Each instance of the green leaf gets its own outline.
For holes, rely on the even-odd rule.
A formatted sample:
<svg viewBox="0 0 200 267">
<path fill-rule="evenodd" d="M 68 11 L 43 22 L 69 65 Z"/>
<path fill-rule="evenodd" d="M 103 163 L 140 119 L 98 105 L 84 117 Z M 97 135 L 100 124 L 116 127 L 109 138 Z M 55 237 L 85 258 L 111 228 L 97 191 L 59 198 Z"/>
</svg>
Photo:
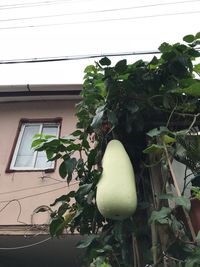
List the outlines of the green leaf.
<svg viewBox="0 0 200 267">
<path fill-rule="evenodd" d="M 85 184 L 80 186 L 76 193 L 76 196 L 84 196 L 89 193 L 93 185 L 93 183 L 89 183 L 91 184 Z"/>
<path fill-rule="evenodd" d="M 158 47 L 160 48 L 158 48 L 160 52 L 164 53 L 169 52 L 172 50 L 172 46 L 165 42 L 164 42 Z"/>
<path fill-rule="evenodd" d="M 114 68 L 116 72 L 120 74 L 125 72 L 127 69 L 127 60 L 125 59 L 123 60 L 122 60 L 118 62 L 117 63 Z"/>
<path fill-rule="evenodd" d="M 94 65 L 89 65 L 84 69 L 84 73 L 96 72 L 95 71 L 96 69 Z"/>
<path fill-rule="evenodd" d="M 97 238 L 99 236 L 92 234 L 90 235 L 84 240 L 79 241 L 77 245 L 76 244 L 76 248 L 82 248 L 80 249 L 85 248 L 86 248 L 92 244 Z"/>
<path fill-rule="evenodd" d="M 67 180 L 68 184 L 69 184 L 72 178 L 72 175 L 76 167 L 77 161 L 77 159 L 75 158 L 70 158 L 64 161 L 67 174 Z"/>
<path fill-rule="evenodd" d="M 154 144 L 151 145 L 145 149 L 143 151 L 144 154 L 156 153 L 160 153 L 164 151 L 164 147 L 160 145 Z"/>
<path fill-rule="evenodd" d="M 57 237 L 62 234 L 63 231 L 65 226 L 65 222 L 63 218 L 56 218 L 52 220 L 50 224 L 49 231 L 50 229 L 50 233 L 52 237 L 56 236 Z"/>
<path fill-rule="evenodd" d="M 174 93 L 183 94 L 184 94 L 192 96 L 196 97 L 195 96 L 199 97 L 200 95 L 200 81 L 195 81 L 193 84 L 186 88 L 180 88 L 173 90 Z"/>
<path fill-rule="evenodd" d="M 89 154 L 88 157 L 88 169 L 91 169 L 93 165 L 97 164 L 96 163 L 96 157 L 97 153 L 96 149 L 92 149 Z"/>
<path fill-rule="evenodd" d="M 195 35 L 195 39 L 200 39 L 200 32 L 199 32 Z"/>
<path fill-rule="evenodd" d="M 105 57 L 103 58 L 98 62 L 103 66 L 110 66 L 111 64 L 111 62 L 109 58 Z"/>
<path fill-rule="evenodd" d="M 174 197 L 174 202 L 175 200 L 176 204 L 181 206 L 187 210 L 188 211 L 190 211 L 191 207 L 191 203 L 189 199 L 187 197 L 183 196 L 178 196 L 180 197 Z"/>
<path fill-rule="evenodd" d="M 104 105 L 100 107 L 96 110 L 96 115 L 95 115 L 91 124 L 92 129 L 93 128 L 97 128 L 102 124 L 103 120 L 103 118 L 105 110 L 105 105 Z"/>
<path fill-rule="evenodd" d="M 164 135 L 163 138 L 162 138 L 165 143 L 168 144 L 176 142 L 176 139 L 175 138 L 168 135 Z"/>
<path fill-rule="evenodd" d="M 59 174 L 63 179 L 66 178 L 67 174 L 66 165 L 65 167 L 65 162 L 63 161 L 60 166 L 59 169 Z"/>
<path fill-rule="evenodd" d="M 163 224 L 168 223 L 168 217 L 171 213 L 172 211 L 171 209 L 166 207 L 162 207 L 161 210 L 157 211 L 153 211 L 149 220 L 149 223 L 156 222 Z"/>
<path fill-rule="evenodd" d="M 162 135 L 168 133 L 169 131 L 167 127 L 162 126 L 158 128 L 155 128 L 151 130 L 148 132 L 147 133 L 148 136 L 153 137 L 160 136 L 162 133 Z"/>
<path fill-rule="evenodd" d="M 71 198 L 74 198 L 75 196 L 75 191 L 70 191 L 67 195 L 63 195 L 58 198 L 51 204 L 50 205 L 50 206 L 54 206 L 55 205 L 59 202 L 69 202 Z"/>
<path fill-rule="evenodd" d="M 200 63 L 195 65 L 194 66 L 194 71 L 197 71 L 195 72 L 200 73 Z"/>
<path fill-rule="evenodd" d="M 31 147 L 34 148 L 38 148 L 36 147 L 42 144 L 47 140 L 40 138 L 38 139 L 33 140 Z"/>
<path fill-rule="evenodd" d="M 183 41 L 187 42 L 188 43 L 193 43 L 191 42 L 195 41 L 195 36 L 190 34 L 191 35 L 187 35 L 183 37 Z"/>
<path fill-rule="evenodd" d="M 43 206 L 39 208 L 34 212 L 38 213 L 42 212 L 51 211 L 51 209 L 47 206 Z"/>
</svg>

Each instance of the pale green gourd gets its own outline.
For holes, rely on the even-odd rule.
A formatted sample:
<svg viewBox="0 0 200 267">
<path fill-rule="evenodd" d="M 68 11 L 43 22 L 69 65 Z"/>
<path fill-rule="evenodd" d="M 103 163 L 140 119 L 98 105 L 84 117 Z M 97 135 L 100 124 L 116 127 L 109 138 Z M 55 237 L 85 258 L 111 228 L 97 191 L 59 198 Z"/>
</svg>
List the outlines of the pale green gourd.
<svg viewBox="0 0 200 267">
<path fill-rule="evenodd" d="M 134 173 L 131 161 L 121 142 L 117 140 L 113 140 L 108 143 L 103 159 L 102 164 L 103 170 L 102 175 L 98 183 L 97 188 L 96 200 L 97 206 L 101 214 L 106 218 L 117 220 L 122 220 L 132 215 L 136 209 L 137 205 L 137 197 L 135 181 Z"/>
</svg>

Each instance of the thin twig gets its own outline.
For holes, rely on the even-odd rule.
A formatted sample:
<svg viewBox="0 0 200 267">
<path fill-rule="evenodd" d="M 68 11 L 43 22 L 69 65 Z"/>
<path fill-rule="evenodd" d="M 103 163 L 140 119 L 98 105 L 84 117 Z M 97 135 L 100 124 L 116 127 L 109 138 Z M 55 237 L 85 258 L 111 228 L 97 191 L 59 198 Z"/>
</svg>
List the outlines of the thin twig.
<svg viewBox="0 0 200 267">
<path fill-rule="evenodd" d="M 166 126 L 168 128 L 170 121 L 177 107 L 177 102 L 176 104 L 169 116 Z"/>
<path fill-rule="evenodd" d="M 192 123 L 191 124 L 186 132 L 186 134 L 188 134 L 194 125 L 198 116 L 200 116 L 200 113 L 195 114 L 197 115 L 192 115 L 194 116 L 193 119 Z"/>
</svg>

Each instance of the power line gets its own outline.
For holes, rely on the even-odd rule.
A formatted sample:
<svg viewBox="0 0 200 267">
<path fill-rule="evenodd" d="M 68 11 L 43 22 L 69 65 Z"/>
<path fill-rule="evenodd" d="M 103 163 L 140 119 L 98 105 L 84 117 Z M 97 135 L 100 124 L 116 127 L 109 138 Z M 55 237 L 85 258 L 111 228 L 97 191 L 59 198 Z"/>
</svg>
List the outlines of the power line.
<svg viewBox="0 0 200 267">
<path fill-rule="evenodd" d="M 38 2 L 24 3 L 16 4 L 4 5 L 0 5 L 0 10 L 8 9 L 25 8 L 30 7 L 34 7 L 46 5 L 62 4 L 78 2 L 85 2 L 94 1 L 92 0 L 57 0 L 53 1 L 46 1 Z"/>
<path fill-rule="evenodd" d="M 28 190 L 33 189 L 46 187 L 51 186 L 62 183 L 66 182 L 65 183 L 67 182 L 65 181 L 62 181 L 58 182 L 45 185 L 40 186 L 36 186 L 24 188 L 16 190 L 10 191 L 0 192 L 0 195 L 9 194 L 10 194 L 14 193 Z"/>
<path fill-rule="evenodd" d="M 0 250 L 16 250 L 28 248 L 41 244 L 50 240 L 52 238 L 50 237 L 48 238 L 47 238 L 41 241 L 33 243 L 33 244 L 26 245 L 22 246 L 12 247 L 0 247 Z"/>
<path fill-rule="evenodd" d="M 33 63 L 41 63 L 54 62 L 65 61 L 80 60 L 97 58 L 108 57 L 112 57 L 131 56 L 148 55 L 152 55 L 161 54 L 161 52 L 157 50 L 153 50 L 155 51 L 141 51 L 129 52 L 109 53 L 96 54 L 76 55 L 68 56 L 52 57 L 48 57 L 32 58 L 20 59 L 0 60 L 0 65 L 11 64 Z M 196 50 L 200 51 L 200 48 L 196 48 Z"/>
<path fill-rule="evenodd" d="M 10 202 L 17 201 L 32 197 L 41 195 L 57 191 L 58 190 L 60 190 L 68 187 L 64 186 L 64 187 L 60 187 L 55 189 L 43 192 L 30 195 L 29 195 L 15 199 L 7 200 L 0 201 L 0 203 L 5 203 Z"/>
<path fill-rule="evenodd" d="M 4 27 L 0 27 L 0 30 L 2 30 L 16 29 L 29 28 L 45 27 L 54 26 L 66 25 L 79 24 L 84 24 L 93 23 L 104 22 L 119 21 L 132 20 L 150 18 L 154 18 L 159 17 L 181 15 L 196 14 L 200 13 L 199 9 L 198 11 L 188 11 L 184 12 L 168 13 L 159 14 L 153 15 L 149 15 L 132 17 L 114 18 L 105 19 L 93 20 L 79 21 L 67 22 L 57 23 L 41 24 L 22 26 L 16 26 Z"/>
<path fill-rule="evenodd" d="M 184 1 L 175 2 L 163 3 L 155 4 L 136 6 L 127 7 L 117 8 L 108 9 L 89 11 L 77 12 L 58 14 L 50 15 L 36 16 L 30 17 L 26 17 L 7 19 L 1 19 L 0 22 L 17 21 L 26 20 L 37 19 L 41 19 L 57 17 L 61 17 L 79 15 L 86 15 L 90 14 L 103 13 L 112 12 L 129 10 L 145 8 L 151 7 L 162 6 L 179 4 L 193 2 L 200 2 L 200 0 L 186 0 Z"/>
<path fill-rule="evenodd" d="M 51 57 L 34 58 L 20 59 L 2 60 L 0 60 L 0 64 L 11 64 L 30 63 L 42 63 L 49 62 L 68 61 L 77 60 L 88 59 L 104 57 L 109 57 L 128 56 L 147 55 L 161 54 L 160 53 L 157 49 L 156 51 L 145 51 L 127 52 L 113 53 L 97 54 L 79 55 L 69 56 Z"/>
</svg>

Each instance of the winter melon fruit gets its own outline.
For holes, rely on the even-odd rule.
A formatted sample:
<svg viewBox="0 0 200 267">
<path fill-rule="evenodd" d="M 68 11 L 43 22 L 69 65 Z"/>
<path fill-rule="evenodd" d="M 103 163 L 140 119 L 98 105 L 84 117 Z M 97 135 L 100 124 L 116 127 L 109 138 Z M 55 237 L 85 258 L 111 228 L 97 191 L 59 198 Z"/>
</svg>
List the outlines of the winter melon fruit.
<svg viewBox="0 0 200 267">
<path fill-rule="evenodd" d="M 101 177 L 97 185 L 97 189 L 96 200 L 97 206 L 101 214 L 106 218 L 117 220 L 122 220 L 127 218 L 133 214 L 136 209 L 137 205 L 137 195 L 136 191 L 135 178 L 133 169 L 132 164 L 126 151 L 123 145 L 120 141 L 116 140 L 111 140 L 108 144 L 106 148 L 105 153 L 103 157 L 102 165 L 103 169 Z"/>
</svg>

